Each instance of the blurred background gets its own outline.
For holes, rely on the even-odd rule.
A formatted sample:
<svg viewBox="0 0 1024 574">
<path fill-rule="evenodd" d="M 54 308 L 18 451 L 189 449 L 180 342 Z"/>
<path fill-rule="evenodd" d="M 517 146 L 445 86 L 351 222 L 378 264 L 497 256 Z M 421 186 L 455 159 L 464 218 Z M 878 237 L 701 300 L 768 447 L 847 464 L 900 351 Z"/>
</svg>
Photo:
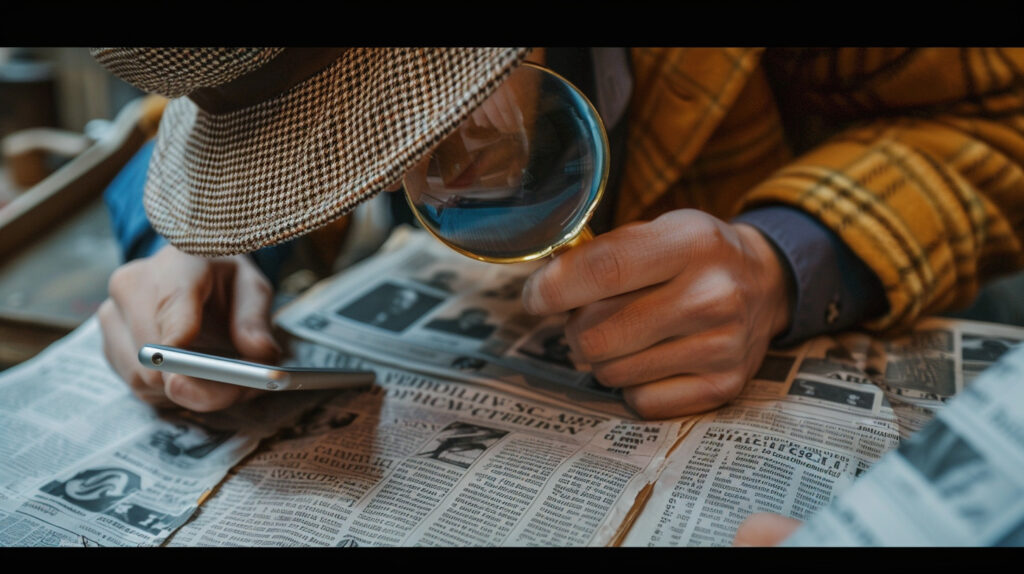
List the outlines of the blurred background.
<svg viewBox="0 0 1024 574">
<path fill-rule="evenodd" d="M 0 47 L 0 290 L 0 370 L 27 359 L 92 315 L 106 296 L 106 282 L 121 260 L 102 200 L 102 192 L 119 169 L 154 131 L 155 125 L 143 126 L 145 94 L 110 74 L 92 59 L 87 48 L 47 47 Z"/>
<path fill-rule="evenodd" d="M 107 125 L 126 104 L 142 95 L 140 91 L 110 74 L 92 59 L 86 48 L 36 47 L 27 48 L 0 47 L 0 139 L 26 128 L 52 128 L 85 134 L 87 127 L 96 135 Z M 0 203 L 11 200 L 20 186 L 11 178 L 6 159 L 2 168 L 4 177 L 0 183 Z M 53 170 L 69 158 L 54 154 L 46 159 Z"/>
</svg>

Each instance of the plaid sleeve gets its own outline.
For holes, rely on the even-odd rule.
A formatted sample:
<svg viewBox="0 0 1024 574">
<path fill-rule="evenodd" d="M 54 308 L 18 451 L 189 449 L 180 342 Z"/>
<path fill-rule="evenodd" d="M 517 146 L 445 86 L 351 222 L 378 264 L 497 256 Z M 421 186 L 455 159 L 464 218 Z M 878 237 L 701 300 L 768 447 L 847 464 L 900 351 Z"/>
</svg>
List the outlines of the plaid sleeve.
<svg viewBox="0 0 1024 574">
<path fill-rule="evenodd" d="M 889 312 L 865 325 L 877 329 L 905 327 L 922 315 L 970 304 L 983 280 L 1024 266 L 1024 51 L 1004 48 L 952 48 L 895 50 L 841 49 L 826 50 L 794 67 L 791 78 L 805 96 L 806 107 L 849 119 L 852 126 L 779 170 L 745 196 L 743 208 L 783 203 L 806 211 L 834 231 L 881 279 L 889 304 Z"/>
</svg>

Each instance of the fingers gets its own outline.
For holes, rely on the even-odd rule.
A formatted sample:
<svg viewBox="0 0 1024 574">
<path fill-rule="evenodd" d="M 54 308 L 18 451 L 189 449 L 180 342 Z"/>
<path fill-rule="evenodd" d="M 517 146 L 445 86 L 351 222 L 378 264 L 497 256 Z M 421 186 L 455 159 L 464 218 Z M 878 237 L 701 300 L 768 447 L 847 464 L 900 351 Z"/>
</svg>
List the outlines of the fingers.
<svg viewBox="0 0 1024 574">
<path fill-rule="evenodd" d="M 635 353 L 669 339 L 676 339 L 698 333 L 706 333 L 728 327 L 741 327 L 739 318 L 743 317 L 745 302 L 735 283 L 722 274 L 707 273 L 692 279 L 684 276 L 661 285 L 649 287 L 593 303 L 575 311 L 566 326 L 567 341 L 580 358 L 590 364 L 605 362 Z M 733 329 L 734 334 L 745 335 L 743 329 Z"/>
<path fill-rule="evenodd" d="M 785 269 L 771 245 L 756 229 L 727 223 L 694 209 L 666 213 L 653 221 L 621 227 L 567 251 L 533 273 L 523 288 L 523 305 L 527 311 L 541 315 L 573 311 L 566 327 L 566 341 L 578 359 L 591 365 L 596 379 L 607 386 L 623 388 L 626 400 L 644 418 L 668 418 L 702 412 L 721 406 L 736 397 L 759 365 L 772 338 L 787 325 L 789 311 Z"/>
<path fill-rule="evenodd" d="M 180 297 L 167 306 L 185 313 L 197 312 L 186 320 L 168 324 L 168 332 L 191 334 L 191 341 L 198 333 L 203 317 L 203 305 L 213 303 L 225 310 L 214 309 L 207 316 L 227 323 L 227 335 L 243 358 L 260 362 L 274 362 L 281 351 L 270 335 L 269 314 L 273 293 L 270 284 L 246 257 L 239 257 L 211 262 L 205 273 L 186 277 L 186 281 L 177 291 L 192 293 Z M 198 412 L 217 411 L 262 393 L 259 390 L 172 373 L 164 373 L 164 393 L 176 404 Z M 198 300 L 198 308 L 191 304 L 197 301 L 198 296 L 212 297 L 212 301 Z M 210 325 L 203 330 L 213 333 L 215 325 Z"/>
<path fill-rule="evenodd" d="M 117 320 L 117 327 L 110 325 L 111 330 L 104 329 L 104 335 L 117 337 L 124 343 L 130 343 L 133 347 L 137 341 L 159 344 L 160 338 L 157 326 L 152 317 L 152 312 L 147 310 L 152 304 L 143 293 L 148 291 L 151 298 L 153 291 L 146 288 L 145 281 L 146 274 L 140 262 L 133 262 L 122 266 L 114 271 L 108 283 L 109 303 L 115 307 Z M 122 328 L 125 332 L 121 333 Z"/>
<path fill-rule="evenodd" d="M 744 367 L 749 358 L 747 349 L 743 347 L 744 335 L 735 333 L 732 328 L 727 327 L 691 336 L 670 340 L 643 349 L 637 352 L 603 362 L 590 362 L 593 374 L 603 384 L 610 387 L 625 387 L 657 381 L 683 373 L 690 374 L 704 374 L 728 371 Z"/>
<path fill-rule="evenodd" d="M 645 419 L 666 419 L 700 413 L 722 406 L 738 395 L 749 376 L 746 367 L 722 372 L 697 375 L 682 375 L 623 389 L 623 396 L 629 406 Z"/>
<path fill-rule="evenodd" d="M 138 349 L 131 337 L 131 332 L 113 301 L 108 299 L 100 307 L 97 313 L 103 337 L 103 351 L 108 362 L 114 370 L 129 386 L 134 394 L 142 400 L 155 406 L 165 406 L 170 403 L 164 392 L 164 384 L 160 372 L 142 367 L 138 362 L 136 356 Z"/>
<path fill-rule="evenodd" d="M 108 287 L 110 298 L 117 308 L 135 343 L 141 344 L 150 343 L 177 346 L 187 345 L 194 339 L 199 330 L 202 320 L 203 306 L 210 292 L 212 283 L 202 267 L 178 260 L 171 269 L 161 268 L 168 260 L 158 256 L 151 259 L 133 261 L 119 268 L 112 274 Z"/>
<path fill-rule="evenodd" d="M 271 363 L 277 360 L 281 353 L 281 349 L 273 338 L 269 321 L 270 310 L 273 297 L 273 291 L 271 285 L 261 273 L 247 263 L 240 263 L 233 286 L 233 293 L 230 304 L 230 317 L 229 322 L 230 336 L 236 348 L 243 357 L 259 362 Z"/>
<path fill-rule="evenodd" d="M 741 523 L 737 531 L 733 542 L 734 546 L 776 546 L 785 540 L 802 524 L 799 520 L 768 513 L 758 513 L 750 516 Z"/>
<path fill-rule="evenodd" d="M 705 250 L 710 240 L 701 236 L 708 230 L 713 236 L 720 231 L 705 218 L 693 219 L 684 212 L 671 212 L 651 222 L 619 228 L 563 253 L 533 273 L 524 287 L 523 304 L 528 313 L 547 315 L 567 311 L 604 299 L 660 283 L 679 275 L 696 255 Z"/>
<path fill-rule="evenodd" d="M 642 418 L 653 419 L 673 418 L 704 412 L 724 405 L 738 396 L 759 365 L 767 349 L 768 341 L 760 338 L 752 338 L 743 325 L 732 323 L 719 328 L 664 342 L 630 355 L 591 365 L 594 375 L 599 382 L 607 386 L 623 388 L 624 399 Z"/>
<path fill-rule="evenodd" d="M 246 359 L 271 362 L 280 351 L 270 335 L 269 312 L 272 295 L 270 285 L 254 265 L 244 257 L 213 260 L 186 255 L 168 246 L 154 256 L 124 265 L 112 275 L 109 286 L 110 298 L 101 307 L 98 313 L 104 336 L 104 351 L 110 364 L 140 398 L 153 404 L 173 403 L 197 411 L 219 410 L 262 393 L 258 390 L 147 369 L 138 364 L 137 353 L 141 344 L 150 343 L 187 347 L 196 341 L 201 331 L 207 336 L 217 333 L 222 325 L 219 347 L 229 338 Z"/>
<path fill-rule="evenodd" d="M 155 308 L 153 312 L 160 344 L 175 346 L 185 346 L 191 343 L 199 333 L 202 323 L 204 307 L 213 287 L 213 281 L 208 269 L 203 265 L 189 265 L 182 266 L 179 273 L 172 277 L 164 277 L 157 287 L 157 298 Z M 151 293 L 142 292 L 136 295 L 143 297 L 152 297 Z"/>
<path fill-rule="evenodd" d="M 179 405 L 197 412 L 211 412 L 226 408 L 254 394 L 245 392 L 253 390 L 234 385 L 205 380 L 174 373 L 163 373 L 164 392 L 169 399 Z"/>
</svg>

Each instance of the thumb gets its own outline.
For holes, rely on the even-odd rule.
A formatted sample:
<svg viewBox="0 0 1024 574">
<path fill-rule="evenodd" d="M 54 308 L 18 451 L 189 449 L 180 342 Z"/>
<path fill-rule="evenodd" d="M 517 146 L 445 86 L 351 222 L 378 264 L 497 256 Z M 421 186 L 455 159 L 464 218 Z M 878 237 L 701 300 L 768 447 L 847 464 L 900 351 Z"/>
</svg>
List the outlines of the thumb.
<svg viewBox="0 0 1024 574">
<path fill-rule="evenodd" d="M 230 335 L 233 343 L 242 356 L 263 362 L 274 362 L 283 352 L 272 336 L 269 318 L 269 313 L 273 297 L 273 290 L 268 281 L 261 273 L 247 264 L 241 264 L 235 276 L 231 306 Z"/>
</svg>

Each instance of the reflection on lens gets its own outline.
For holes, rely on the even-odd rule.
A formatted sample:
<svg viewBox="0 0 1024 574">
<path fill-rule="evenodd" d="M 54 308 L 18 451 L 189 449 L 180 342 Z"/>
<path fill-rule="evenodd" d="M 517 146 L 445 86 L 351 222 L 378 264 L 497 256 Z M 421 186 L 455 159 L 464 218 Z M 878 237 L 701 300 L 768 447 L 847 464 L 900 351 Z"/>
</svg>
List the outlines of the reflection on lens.
<svg viewBox="0 0 1024 574">
<path fill-rule="evenodd" d="M 555 248 L 573 239 L 584 227 L 600 196 L 607 173 L 607 142 L 602 123 L 590 103 L 572 86 L 549 71 L 525 64 L 512 73 L 507 81 L 405 177 L 405 190 L 411 204 L 425 227 L 456 250 L 479 259 L 497 262 L 528 260 L 546 255 Z"/>
</svg>

